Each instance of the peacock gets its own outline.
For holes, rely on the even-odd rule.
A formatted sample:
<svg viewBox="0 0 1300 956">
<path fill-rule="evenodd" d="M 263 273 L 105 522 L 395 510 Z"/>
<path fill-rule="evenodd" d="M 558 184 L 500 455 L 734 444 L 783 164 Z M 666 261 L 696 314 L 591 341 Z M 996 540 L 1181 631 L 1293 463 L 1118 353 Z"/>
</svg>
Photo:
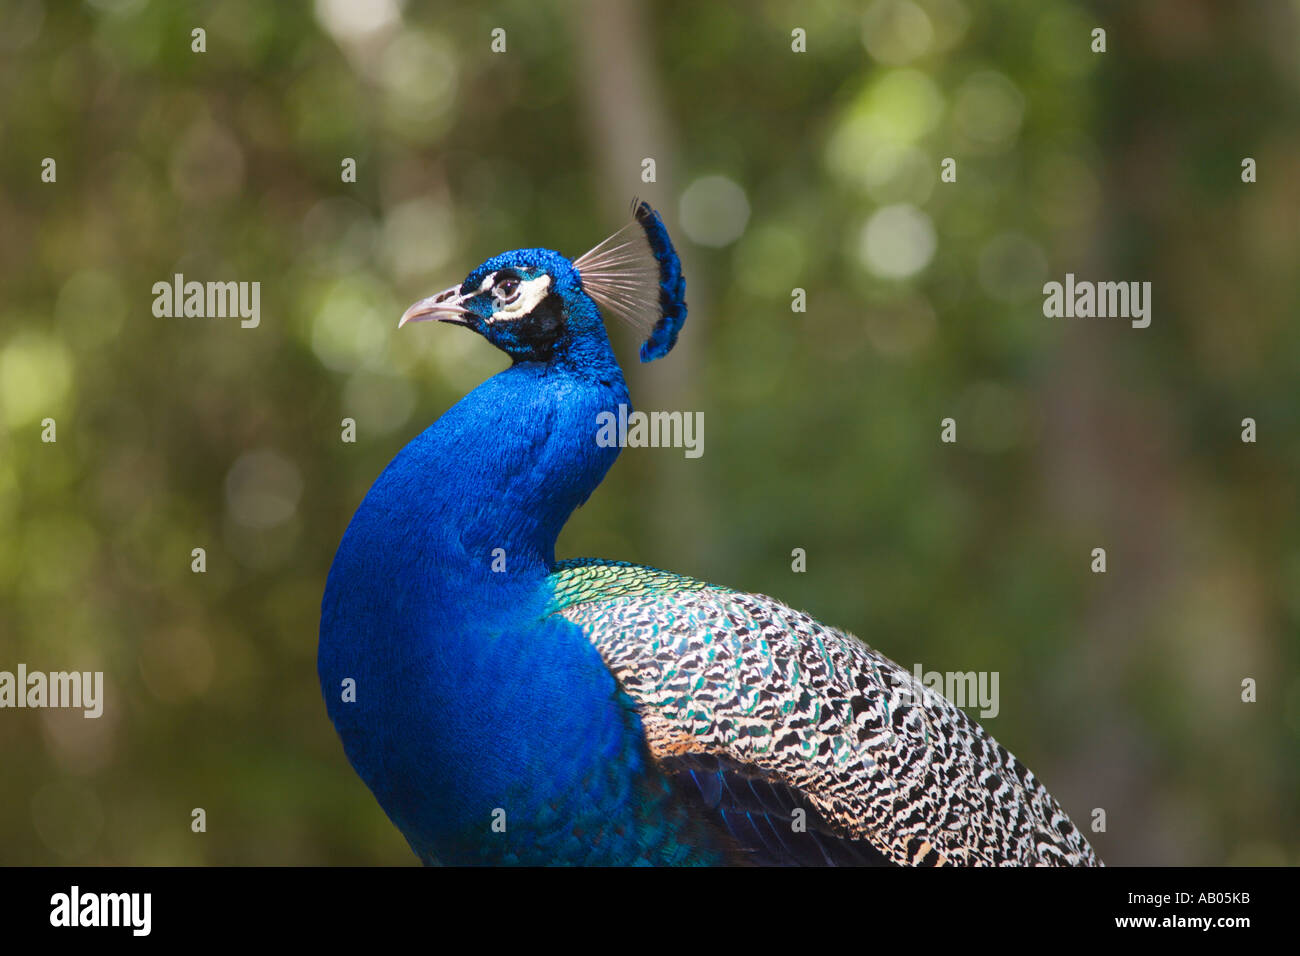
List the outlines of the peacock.
<svg viewBox="0 0 1300 956">
<path fill-rule="evenodd" d="M 611 315 L 638 328 L 642 363 L 672 350 L 687 314 L 682 266 L 659 213 L 641 201 L 624 227 L 576 260 L 543 248 L 520 249 L 488 258 L 458 285 L 411 305 L 398 324 L 432 320 L 465 326 L 508 354 L 512 364 L 471 391 L 403 449 L 374 482 L 344 533 L 326 581 L 317 667 L 328 712 L 352 766 L 425 864 L 618 865 L 1101 865 L 1086 839 L 1034 775 L 961 710 L 866 644 L 774 599 L 623 561 L 555 558 L 556 540 L 569 517 L 597 488 L 620 450 L 596 437 L 600 417 L 631 401 L 603 321 Z"/>
</svg>

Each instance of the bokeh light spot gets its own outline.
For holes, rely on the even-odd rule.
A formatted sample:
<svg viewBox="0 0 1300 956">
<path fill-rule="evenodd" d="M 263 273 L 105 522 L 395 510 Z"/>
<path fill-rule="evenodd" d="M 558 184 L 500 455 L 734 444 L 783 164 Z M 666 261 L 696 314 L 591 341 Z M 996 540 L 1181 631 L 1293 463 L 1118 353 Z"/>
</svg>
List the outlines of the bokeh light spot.
<svg viewBox="0 0 1300 956">
<path fill-rule="evenodd" d="M 67 348 L 56 340 L 38 333 L 26 332 L 15 336 L 0 354 L 0 409 L 5 424 L 13 429 L 62 413 L 73 383 L 73 363 Z"/>
<path fill-rule="evenodd" d="M 244 454 L 232 466 L 227 474 L 225 484 L 228 513 L 235 522 L 245 527 L 259 530 L 271 528 L 286 521 L 294 515 L 303 489 L 303 483 L 297 465 L 274 450 L 263 449 Z"/>
<path fill-rule="evenodd" d="M 990 69 L 972 73 L 962 84 L 954 97 L 953 111 L 955 127 L 966 145 L 973 152 L 993 153 L 1002 151 L 1013 145 L 1023 120 L 1025 109 L 1025 98 L 1016 85 L 1002 73 Z"/>
<path fill-rule="evenodd" d="M 910 62 L 928 51 L 934 39 L 934 28 L 926 11 L 910 0 L 874 0 L 863 14 L 862 33 L 863 43 L 868 52 L 877 62 L 892 66 Z"/>
<path fill-rule="evenodd" d="M 679 218 L 682 229 L 693 242 L 703 246 L 722 247 L 732 243 L 743 234 L 750 215 L 750 206 L 744 190 L 731 179 L 720 175 L 700 177 L 690 184 L 682 194 L 679 206 Z"/>
<path fill-rule="evenodd" d="M 909 204 L 898 204 L 880 208 L 870 218 L 861 231 L 858 252 L 860 261 L 872 273 L 883 278 L 899 279 L 909 277 L 919 272 L 930 263 L 936 248 L 936 236 L 932 222 L 924 212 Z"/>
</svg>

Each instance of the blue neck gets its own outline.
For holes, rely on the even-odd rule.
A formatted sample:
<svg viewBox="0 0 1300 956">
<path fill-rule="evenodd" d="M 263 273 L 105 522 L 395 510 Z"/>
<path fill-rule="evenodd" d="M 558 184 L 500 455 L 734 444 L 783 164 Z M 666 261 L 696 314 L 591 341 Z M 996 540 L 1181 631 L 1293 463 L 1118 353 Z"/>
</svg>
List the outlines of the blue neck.
<svg viewBox="0 0 1300 956">
<path fill-rule="evenodd" d="M 328 708 L 355 768 L 421 856 L 451 858 L 485 833 L 491 809 L 503 806 L 515 821 L 546 816 L 544 802 L 557 790 L 574 790 L 584 767 L 555 759 L 583 746 L 602 751 L 629 747 L 637 729 L 609 703 L 618 691 L 594 648 L 574 625 L 546 616 L 556 539 L 568 517 L 597 487 L 619 452 L 596 444 L 597 415 L 628 402 L 627 387 L 605 340 L 606 361 L 579 370 L 573 362 L 519 363 L 483 383 L 401 451 L 372 487 L 348 528 L 331 569 L 323 603 L 319 669 Z M 340 687 L 347 677 L 356 681 L 356 702 L 343 702 Z M 542 771 L 559 779 L 537 780 Z"/>
</svg>

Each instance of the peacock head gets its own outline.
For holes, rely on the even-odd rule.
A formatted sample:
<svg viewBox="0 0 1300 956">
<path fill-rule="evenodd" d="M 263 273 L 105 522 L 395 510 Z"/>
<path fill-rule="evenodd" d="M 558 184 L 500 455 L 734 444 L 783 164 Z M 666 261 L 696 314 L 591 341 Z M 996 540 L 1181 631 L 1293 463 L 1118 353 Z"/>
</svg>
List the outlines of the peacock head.
<svg viewBox="0 0 1300 956">
<path fill-rule="evenodd" d="M 685 285 L 679 260 L 660 217 L 647 203 L 634 204 L 632 222 L 574 261 L 549 249 L 519 249 L 492 257 L 473 270 L 462 283 L 415 303 L 402 316 L 399 327 L 415 321 L 435 320 L 467 326 L 517 361 L 548 361 L 590 345 L 608 347 L 600 314 L 611 314 L 631 324 L 647 336 L 640 349 L 640 360 L 646 363 L 669 353 L 686 318 Z"/>
</svg>

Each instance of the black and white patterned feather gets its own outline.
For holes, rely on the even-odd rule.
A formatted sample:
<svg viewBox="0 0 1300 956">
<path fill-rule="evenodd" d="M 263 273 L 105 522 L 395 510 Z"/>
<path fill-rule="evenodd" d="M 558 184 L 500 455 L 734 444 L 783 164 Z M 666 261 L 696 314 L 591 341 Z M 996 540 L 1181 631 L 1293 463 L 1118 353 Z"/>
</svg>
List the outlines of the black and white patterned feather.
<svg viewBox="0 0 1300 956">
<path fill-rule="evenodd" d="M 907 865 L 1101 865 L 1085 838 L 1035 776 L 962 711 L 918 682 L 912 674 L 856 639 L 766 596 L 730 591 L 645 568 L 606 562 L 571 562 L 557 573 L 558 612 L 584 629 L 640 713 L 651 752 L 664 770 L 723 826 L 757 863 L 891 863 Z M 795 810 L 803 810 L 800 827 L 794 826 Z"/>
</svg>

